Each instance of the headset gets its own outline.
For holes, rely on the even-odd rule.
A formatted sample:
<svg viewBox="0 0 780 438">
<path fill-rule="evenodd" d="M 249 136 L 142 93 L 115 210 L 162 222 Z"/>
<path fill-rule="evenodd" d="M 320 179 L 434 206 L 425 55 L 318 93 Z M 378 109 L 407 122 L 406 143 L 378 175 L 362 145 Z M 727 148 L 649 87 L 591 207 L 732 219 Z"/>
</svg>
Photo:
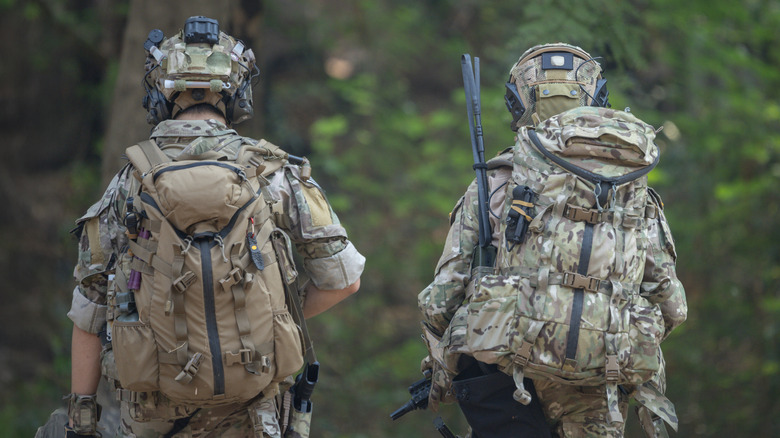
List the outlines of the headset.
<svg viewBox="0 0 780 438">
<path fill-rule="evenodd" d="M 161 122 L 170 118 L 172 113 L 173 103 L 168 101 L 162 92 L 159 91 L 156 87 L 152 86 L 148 83 L 148 78 L 150 74 L 154 69 L 159 68 L 159 63 L 146 73 L 142 81 L 142 85 L 147 93 L 143 98 L 142 105 L 147 111 L 147 122 L 153 125 L 157 125 Z"/>
</svg>

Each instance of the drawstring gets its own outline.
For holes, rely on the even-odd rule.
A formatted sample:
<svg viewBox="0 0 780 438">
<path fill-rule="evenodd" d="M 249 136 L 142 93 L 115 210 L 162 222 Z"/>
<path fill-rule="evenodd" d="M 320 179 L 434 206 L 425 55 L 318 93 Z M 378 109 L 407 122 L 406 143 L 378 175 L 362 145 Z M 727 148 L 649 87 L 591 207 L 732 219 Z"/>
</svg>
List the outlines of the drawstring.
<svg viewBox="0 0 780 438">
<path fill-rule="evenodd" d="M 222 258 L 223 258 L 223 262 L 228 263 L 229 261 L 226 256 L 225 252 L 225 248 L 223 238 L 218 234 L 214 235 L 214 239 L 218 244 L 221 250 Z"/>
<path fill-rule="evenodd" d="M 182 255 L 186 254 L 189 250 L 192 244 L 193 240 L 192 236 L 187 236 L 184 240 L 184 241 L 186 245 L 182 250 L 181 253 Z"/>
</svg>

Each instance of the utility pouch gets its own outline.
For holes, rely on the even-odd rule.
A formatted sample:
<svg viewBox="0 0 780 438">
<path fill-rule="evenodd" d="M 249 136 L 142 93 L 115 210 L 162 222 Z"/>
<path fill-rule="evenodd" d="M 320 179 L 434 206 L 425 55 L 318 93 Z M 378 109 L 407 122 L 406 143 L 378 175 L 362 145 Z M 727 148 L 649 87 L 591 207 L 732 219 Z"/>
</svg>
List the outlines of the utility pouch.
<svg viewBox="0 0 780 438">
<path fill-rule="evenodd" d="M 534 215 L 534 206 L 533 202 L 536 196 L 529 186 L 516 186 L 512 192 L 512 205 L 507 214 L 507 226 L 505 234 L 507 245 L 512 244 L 522 243 L 529 225 L 533 219 Z"/>
<path fill-rule="evenodd" d="M 291 408 L 289 424 L 284 435 L 285 438 L 308 438 L 310 434 L 310 428 L 312 416 L 312 411 L 306 412 L 301 412 L 294 408 Z"/>
</svg>

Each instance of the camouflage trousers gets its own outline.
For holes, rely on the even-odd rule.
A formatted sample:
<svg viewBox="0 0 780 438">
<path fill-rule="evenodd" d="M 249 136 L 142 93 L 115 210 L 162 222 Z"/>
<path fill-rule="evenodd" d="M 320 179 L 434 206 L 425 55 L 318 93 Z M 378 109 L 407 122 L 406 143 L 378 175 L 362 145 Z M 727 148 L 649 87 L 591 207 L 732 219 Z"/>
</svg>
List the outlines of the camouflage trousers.
<svg viewBox="0 0 780 438">
<path fill-rule="evenodd" d="M 553 431 L 553 435 L 562 438 L 583 438 L 598 437 L 623 438 L 625 423 L 619 423 L 609 424 L 607 419 L 608 411 L 605 386 L 595 386 L 591 387 L 566 385 L 549 380 L 535 379 L 534 385 L 545 415 Z M 629 396 L 619 392 L 618 396 L 619 404 L 619 409 L 624 419 L 628 416 Z"/>
<path fill-rule="evenodd" d="M 169 404 L 164 401 L 152 405 L 140 399 L 138 403 L 122 401 L 120 411 L 120 425 L 116 437 L 157 438 L 163 437 L 176 427 L 176 422 L 189 417 L 189 421 L 173 438 L 281 438 L 276 399 L 273 397 L 267 400 L 198 409 Z"/>
</svg>

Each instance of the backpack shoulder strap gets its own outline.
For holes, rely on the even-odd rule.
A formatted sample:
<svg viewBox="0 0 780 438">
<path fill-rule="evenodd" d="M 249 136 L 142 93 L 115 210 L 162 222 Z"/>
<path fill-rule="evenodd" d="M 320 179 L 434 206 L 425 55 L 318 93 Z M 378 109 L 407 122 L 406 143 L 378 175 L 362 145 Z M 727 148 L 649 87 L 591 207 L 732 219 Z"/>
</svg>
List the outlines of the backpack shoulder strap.
<svg viewBox="0 0 780 438">
<path fill-rule="evenodd" d="M 126 149 L 126 155 L 135 168 L 139 170 L 142 174 L 159 164 L 171 161 L 162 151 L 156 143 L 152 140 L 145 140 L 135 145 L 131 146 Z"/>
</svg>

